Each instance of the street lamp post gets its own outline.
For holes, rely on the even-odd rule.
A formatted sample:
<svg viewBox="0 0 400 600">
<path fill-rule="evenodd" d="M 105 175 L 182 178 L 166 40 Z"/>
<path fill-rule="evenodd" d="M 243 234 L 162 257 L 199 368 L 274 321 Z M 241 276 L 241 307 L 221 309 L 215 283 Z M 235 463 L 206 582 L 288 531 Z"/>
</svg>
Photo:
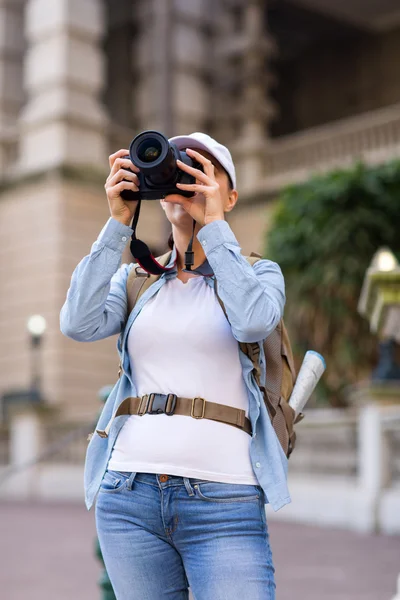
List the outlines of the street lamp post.
<svg viewBox="0 0 400 600">
<path fill-rule="evenodd" d="M 10 410 L 12 407 L 41 406 L 43 398 L 41 388 L 40 348 L 43 336 L 46 329 L 46 321 L 42 315 L 32 315 L 27 321 L 27 329 L 30 335 L 31 349 L 31 376 L 28 388 L 10 390 L 4 393 L 0 399 L 0 419 L 5 422 L 8 422 L 10 417 Z"/>
<path fill-rule="evenodd" d="M 40 353 L 41 342 L 47 325 L 44 317 L 40 315 L 32 315 L 27 322 L 27 327 L 31 340 L 31 388 L 32 395 L 39 400 L 41 397 L 41 376 Z"/>
<path fill-rule="evenodd" d="M 394 255 L 389 248 L 383 247 L 376 252 L 365 275 L 358 306 L 358 310 L 369 322 L 371 331 L 379 337 L 379 356 L 378 363 L 372 375 L 372 384 L 369 392 L 375 391 L 375 396 L 379 396 L 381 402 L 385 397 L 387 402 L 393 402 L 398 403 L 400 398 L 400 363 L 399 359 L 400 339 L 400 265 Z"/>
</svg>

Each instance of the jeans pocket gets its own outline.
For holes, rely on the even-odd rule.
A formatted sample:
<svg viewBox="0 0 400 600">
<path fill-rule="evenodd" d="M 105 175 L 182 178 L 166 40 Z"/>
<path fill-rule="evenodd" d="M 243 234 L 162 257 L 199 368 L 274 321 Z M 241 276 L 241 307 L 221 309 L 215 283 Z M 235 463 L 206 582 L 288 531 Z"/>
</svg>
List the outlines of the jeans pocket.
<svg viewBox="0 0 400 600">
<path fill-rule="evenodd" d="M 193 485 L 196 495 L 199 499 L 210 502 L 222 503 L 237 502 L 249 502 L 258 501 L 260 497 L 260 487 L 256 485 L 238 484 L 232 484 L 216 482 L 207 482 Z"/>
<path fill-rule="evenodd" d="M 113 493 L 118 492 L 125 488 L 127 482 L 129 478 L 130 474 L 129 472 L 122 472 L 107 470 L 104 476 L 100 485 L 99 492 L 108 493 Z"/>
</svg>

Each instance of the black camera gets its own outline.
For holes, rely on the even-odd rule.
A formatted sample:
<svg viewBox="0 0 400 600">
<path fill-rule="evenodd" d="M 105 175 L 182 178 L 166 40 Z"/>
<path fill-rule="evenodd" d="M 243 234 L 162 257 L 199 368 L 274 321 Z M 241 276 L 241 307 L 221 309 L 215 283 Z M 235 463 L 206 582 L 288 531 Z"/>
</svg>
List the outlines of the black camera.
<svg viewBox="0 0 400 600">
<path fill-rule="evenodd" d="M 123 190 L 120 196 L 125 200 L 156 200 L 161 199 L 170 194 L 178 194 L 187 197 L 192 197 L 194 193 L 176 188 L 176 183 L 187 184 L 195 184 L 195 178 L 179 168 L 176 162 L 178 158 L 187 165 L 204 171 L 202 165 L 188 156 L 185 151 L 180 150 L 163 135 L 156 131 L 149 130 L 141 133 L 134 138 L 130 145 L 128 158 L 141 170 L 138 174 L 139 180 L 139 191 Z"/>
</svg>

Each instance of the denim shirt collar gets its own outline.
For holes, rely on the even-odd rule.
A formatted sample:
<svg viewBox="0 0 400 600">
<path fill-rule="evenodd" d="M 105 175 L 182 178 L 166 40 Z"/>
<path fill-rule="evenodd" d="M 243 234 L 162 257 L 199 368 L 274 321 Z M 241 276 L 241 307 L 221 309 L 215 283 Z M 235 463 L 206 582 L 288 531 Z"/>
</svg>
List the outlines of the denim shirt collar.
<svg viewBox="0 0 400 600">
<path fill-rule="evenodd" d="M 196 269 L 192 269 L 190 272 L 197 275 L 202 275 L 206 280 L 210 279 L 214 280 L 215 276 L 212 268 L 207 259 Z M 166 266 L 167 268 L 171 267 L 176 263 L 177 255 L 177 249 L 174 243 L 170 258 Z M 176 266 L 169 271 L 162 274 L 161 277 L 167 280 L 177 277 L 177 270 Z M 190 271 L 186 271 L 184 268 L 184 272 L 188 272 Z"/>
</svg>

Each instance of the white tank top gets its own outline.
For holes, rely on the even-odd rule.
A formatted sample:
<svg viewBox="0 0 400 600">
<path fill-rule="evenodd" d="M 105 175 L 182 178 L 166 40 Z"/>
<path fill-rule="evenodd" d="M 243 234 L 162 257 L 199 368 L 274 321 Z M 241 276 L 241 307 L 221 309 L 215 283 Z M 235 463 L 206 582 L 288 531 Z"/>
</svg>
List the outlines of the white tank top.
<svg viewBox="0 0 400 600">
<path fill-rule="evenodd" d="M 248 417 L 248 396 L 242 373 L 238 344 L 232 334 L 230 326 L 219 304 L 214 291 L 200 275 L 184 283 L 178 278 L 169 279 L 144 306 L 134 321 L 128 336 L 128 348 L 133 379 L 136 385 L 138 396 L 154 392 L 166 394 L 170 393 L 189 398 L 202 397 L 207 400 L 244 409 Z M 108 467 L 113 470 L 168 474 L 229 483 L 258 484 L 251 465 L 249 450 L 251 435 L 230 425 L 206 419 L 198 420 L 187 416 L 158 414 L 154 415 L 145 414 L 141 417 L 137 415 L 130 416 L 120 431 L 113 449 Z"/>
</svg>

